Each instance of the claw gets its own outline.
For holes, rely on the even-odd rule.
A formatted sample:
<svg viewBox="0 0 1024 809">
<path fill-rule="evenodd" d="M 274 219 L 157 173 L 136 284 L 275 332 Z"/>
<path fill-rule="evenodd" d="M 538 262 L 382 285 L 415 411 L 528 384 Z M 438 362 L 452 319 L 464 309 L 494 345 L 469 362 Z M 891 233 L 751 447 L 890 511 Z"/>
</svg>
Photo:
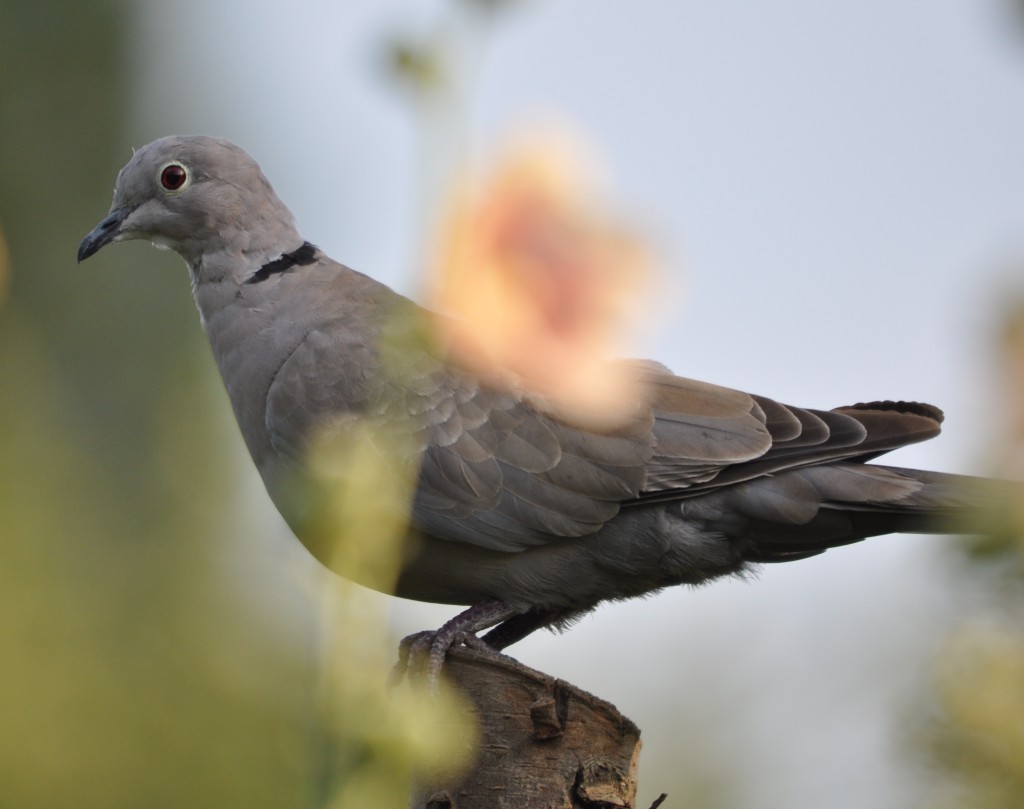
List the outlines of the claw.
<svg viewBox="0 0 1024 809">
<path fill-rule="evenodd" d="M 441 671 L 449 648 L 460 643 L 479 650 L 497 653 L 495 649 L 476 636 L 477 632 L 494 626 L 518 614 L 516 610 L 500 601 L 487 601 L 471 607 L 453 618 L 436 631 L 419 632 L 405 638 L 400 642 L 398 660 L 392 671 L 389 681 L 392 686 L 397 686 L 405 676 L 411 681 L 424 678 L 429 692 L 435 695 L 438 691 Z"/>
<path fill-rule="evenodd" d="M 412 680 L 418 676 L 419 670 L 423 668 L 422 655 L 432 642 L 436 632 L 427 630 L 415 633 L 404 638 L 399 642 L 398 658 L 390 673 L 388 683 L 389 687 L 394 688 L 401 684 L 402 680 L 407 677 Z"/>
</svg>

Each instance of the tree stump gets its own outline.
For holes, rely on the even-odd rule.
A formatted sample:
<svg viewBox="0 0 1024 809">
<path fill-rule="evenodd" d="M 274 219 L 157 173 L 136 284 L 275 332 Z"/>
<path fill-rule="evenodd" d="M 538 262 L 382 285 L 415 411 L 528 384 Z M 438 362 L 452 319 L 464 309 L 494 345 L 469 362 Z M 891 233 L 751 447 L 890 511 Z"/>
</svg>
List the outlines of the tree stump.
<svg viewBox="0 0 1024 809">
<path fill-rule="evenodd" d="M 473 703 L 480 735 L 475 761 L 460 779 L 450 783 L 424 783 L 414 786 L 410 809 L 635 809 L 640 732 L 636 725 L 617 711 L 614 706 L 574 686 L 527 667 L 510 658 L 459 647 L 449 651 L 444 671 L 449 680 Z"/>
</svg>

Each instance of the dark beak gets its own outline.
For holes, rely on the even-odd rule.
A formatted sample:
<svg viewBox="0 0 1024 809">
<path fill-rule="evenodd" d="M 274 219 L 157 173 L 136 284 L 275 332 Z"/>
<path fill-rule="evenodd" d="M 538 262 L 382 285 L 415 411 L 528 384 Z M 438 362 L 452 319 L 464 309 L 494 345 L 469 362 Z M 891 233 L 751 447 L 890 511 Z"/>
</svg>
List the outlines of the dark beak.
<svg viewBox="0 0 1024 809">
<path fill-rule="evenodd" d="M 82 241 L 78 249 L 77 258 L 79 263 L 88 258 L 116 238 L 120 231 L 121 226 L 130 211 L 124 209 L 119 209 L 113 211 L 94 228 Z"/>
</svg>

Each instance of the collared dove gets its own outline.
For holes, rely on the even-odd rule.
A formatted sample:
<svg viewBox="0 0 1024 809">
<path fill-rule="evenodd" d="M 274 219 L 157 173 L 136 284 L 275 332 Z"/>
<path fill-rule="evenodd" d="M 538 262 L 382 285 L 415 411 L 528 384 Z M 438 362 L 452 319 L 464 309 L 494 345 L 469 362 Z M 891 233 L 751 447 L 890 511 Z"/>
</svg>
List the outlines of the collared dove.
<svg viewBox="0 0 1024 809">
<path fill-rule="evenodd" d="M 118 175 L 111 212 L 79 245 L 79 262 L 116 240 L 145 239 L 178 252 L 188 265 L 193 294 L 245 442 L 273 500 L 310 550 L 326 562 L 322 549 L 305 535 L 303 516 L 289 505 L 289 481 L 301 478 L 307 442 L 321 424 L 343 429 L 360 416 L 371 416 L 415 437 L 415 486 L 410 522 L 417 539 L 404 561 L 395 594 L 411 599 L 470 606 L 431 636 L 430 665 L 438 670 L 450 644 L 495 626 L 483 639 L 498 650 L 542 626 L 562 626 L 604 600 L 635 597 L 675 584 L 695 584 L 743 571 L 753 564 L 801 559 L 867 537 L 896 532 L 955 533 L 985 487 L 978 479 L 866 463 L 888 451 L 938 435 L 943 413 L 930 404 L 873 401 L 825 411 L 787 406 L 764 397 L 678 377 L 654 362 L 627 363 L 638 391 L 637 409 L 615 427 L 589 429 L 554 413 L 523 389 L 472 373 L 425 340 L 402 342 L 403 361 L 385 366 L 382 346 L 390 333 L 423 312 L 387 287 L 333 260 L 304 238 L 254 159 L 227 140 L 197 136 L 162 138 L 139 149 Z"/>
</svg>

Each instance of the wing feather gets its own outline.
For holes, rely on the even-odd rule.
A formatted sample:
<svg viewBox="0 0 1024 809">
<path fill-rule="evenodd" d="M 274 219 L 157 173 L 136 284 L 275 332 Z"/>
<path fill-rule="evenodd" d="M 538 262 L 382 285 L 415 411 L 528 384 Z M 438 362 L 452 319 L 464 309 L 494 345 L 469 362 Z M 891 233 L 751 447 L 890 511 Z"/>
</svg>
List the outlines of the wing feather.
<svg viewBox="0 0 1024 809">
<path fill-rule="evenodd" d="M 570 423 L 515 386 L 481 378 L 443 360 L 424 343 L 405 348 L 400 374 L 391 374 L 367 346 L 371 341 L 353 344 L 313 332 L 287 359 L 266 394 L 266 424 L 270 446 L 282 459 L 301 459 L 305 441 L 324 423 L 341 429 L 361 417 L 375 418 L 411 440 L 407 456 L 395 462 L 420 464 L 412 519 L 423 530 L 439 538 L 507 552 L 596 532 L 625 507 L 691 498 L 738 483 L 837 460 L 861 460 L 937 433 L 941 414 L 925 405 L 878 402 L 825 411 L 794 408 L 767 398 L 675 376 L 662 366 L 645 362 L 625 363 L 636 378 L 638 405 L 620 424 L 598 428 Z M 798 524 L 809 501 L 807 486 L 818 485 L 827 494 L 830 477 L 826 473 L 816 478 L 794 477 L 783 485 L 745 486 L 745 508 L 764 520 Z"/>
</svg>

